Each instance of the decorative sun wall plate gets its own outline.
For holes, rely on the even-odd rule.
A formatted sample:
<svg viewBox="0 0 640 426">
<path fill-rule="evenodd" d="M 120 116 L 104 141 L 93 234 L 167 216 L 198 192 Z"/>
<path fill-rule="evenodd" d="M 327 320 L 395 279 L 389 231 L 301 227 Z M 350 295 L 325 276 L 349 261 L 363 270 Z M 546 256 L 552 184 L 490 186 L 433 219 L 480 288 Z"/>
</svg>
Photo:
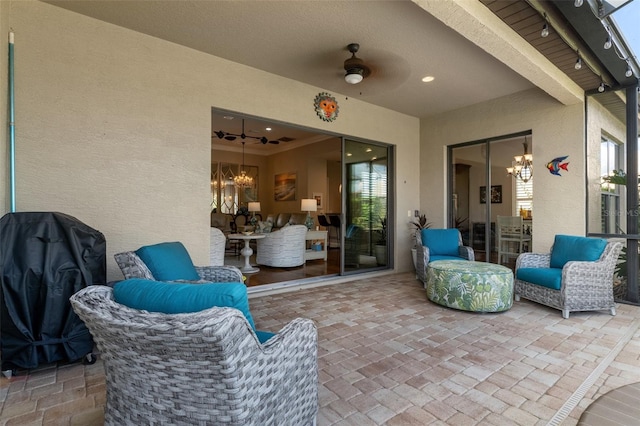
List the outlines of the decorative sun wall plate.
<svg viewBox="0 0 640 426">
<path fill-rule="evenodd" d="M 334 121 L 337 118 L 339 110 L 338 104 L 335 98 L 326 92 L 321 92 L 315 97 L 314 102 L 314 107 L 317 114 L 322 120 L 330 122 Z"/>
</svg>

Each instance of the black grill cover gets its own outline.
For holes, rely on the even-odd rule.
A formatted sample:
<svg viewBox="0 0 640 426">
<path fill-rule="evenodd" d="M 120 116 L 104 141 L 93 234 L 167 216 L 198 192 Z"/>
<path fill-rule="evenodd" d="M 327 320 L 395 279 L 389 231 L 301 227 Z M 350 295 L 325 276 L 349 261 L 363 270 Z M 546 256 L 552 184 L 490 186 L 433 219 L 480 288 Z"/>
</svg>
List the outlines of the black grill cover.
<svg viewBox="0 0 640 426">
<path fill-rule="evenodd" d="M 48 363 L 62 360 L 75 362 L 93 351 L 93 340 L 87 328 L 71 308 L 69 297 L 87 285 L 106 284 L 106 243 L 103 234 L 69 215 L 53 212 L 23 212 L 7 214 L 0 219 L 0 268 L 1 290 L 0 297 L 1 319 L 1 345 L 2 369 L 33 368 L 42 363 Z"/>
</svg>

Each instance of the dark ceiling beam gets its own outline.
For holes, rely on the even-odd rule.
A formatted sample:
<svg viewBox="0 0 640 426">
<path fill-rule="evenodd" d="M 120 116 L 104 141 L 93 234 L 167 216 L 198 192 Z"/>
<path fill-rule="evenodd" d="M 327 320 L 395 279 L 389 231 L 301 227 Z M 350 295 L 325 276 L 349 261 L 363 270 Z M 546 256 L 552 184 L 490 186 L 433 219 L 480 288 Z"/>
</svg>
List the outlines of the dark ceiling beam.
<svg viewBox="0 0 640 426">
<path fill-rule="evenodd" d="M 581 7 L 575 7 L 572 1 L 554 0 L 546 3 L 551 3 L 570 25 L 589 48 L 597 60 L 604 75 L 604 70 L 613 79 L 609 81 L 605 80 L 605 84 L 613 88 L 620 88 L 637 85 L 639 70 L 637 62 L 630 54 L 631 50 L 609 16 L 605 15 L 601 20 L 598 14 L 598 7 L 595 0 L 586 0 Z M 604 43 L 610 33 L 614 45 L 609 49 L 604 49 Z M 633 77 L 626 77 L 628 60 L 634 72 Z"/>
<path fill-rule="evenodd" d="M 611 87 L 619 86 L 617 80 L 603 65 L 601 61 L 589 45 L 584 42 L 582 37 L 575 31 L 573 25 L 557 7 L 557 3 L 561 3 L 568 4 L 575 9 L 573 2 L 566 1 L 554 2 L 539 0 L 527 0 L 527 3 L 542 16 L 546 15 L 546 19 L 548 23 L 552 28 L 572 50 L 576 52 L 576 59 L 580 55 L 584 66 L 588 67 L 594 74 L 598 75 L 605 84 Z M 602 29 L 604 32 L 604 27 L 599 25 Z M 592 32 L 595 29 L 591 28 Z"/>
</svg>

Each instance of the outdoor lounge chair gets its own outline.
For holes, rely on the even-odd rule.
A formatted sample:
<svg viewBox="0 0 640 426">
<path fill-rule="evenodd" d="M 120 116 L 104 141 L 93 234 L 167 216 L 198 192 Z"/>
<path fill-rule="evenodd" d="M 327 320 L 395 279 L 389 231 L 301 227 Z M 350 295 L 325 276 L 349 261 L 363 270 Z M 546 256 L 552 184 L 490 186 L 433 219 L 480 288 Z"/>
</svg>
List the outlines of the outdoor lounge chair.
<svg viewBox="0 0 640 426">
<path fill-rule="evenodd" d="M 550 253 L 523 253 L 517 257 L 514 284 L 515 301 L 519 301 L 521 297 L 562 311 L 562 316 L 567 319 L 572 311 L 610 310 L 611 315 L 615 315 L 615 306 L 613 292 L 613 281 L 614 271 L 623 243 L 596 238 L 562 235 L 556 235 L 554 244 Z"/>
</svg>

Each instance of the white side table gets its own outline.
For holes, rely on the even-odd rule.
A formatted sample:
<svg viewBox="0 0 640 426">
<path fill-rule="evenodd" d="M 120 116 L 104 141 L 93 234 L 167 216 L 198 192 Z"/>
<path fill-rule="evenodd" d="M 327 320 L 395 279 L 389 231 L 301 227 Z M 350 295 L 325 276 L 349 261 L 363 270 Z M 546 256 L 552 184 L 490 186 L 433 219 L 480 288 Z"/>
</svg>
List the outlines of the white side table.
<svg viewBox="0 0 640 426">
<path fill-rule="evenodd" d="M 245 260 L 244 265 L 240 269 L 242 273 L 249 274 L 259 272 L 259 268 L 255 267 L 250 264 L 250 258 L 253 253 L 253 251 L 250 245 L 250 240 L 255 239 L 260 239 L 265 238 L 265 234 L 251 234 L 247 235 L 243 234 L 231 234 L 227 236 L 231 240 L 243 240 L 245 244 L 240 253 L 242 254 Z"/>
<path fill-rule="evenodd" d="M 322 241 L 322 250 L 305 249 L 305 261 L 309 260 L 320 259 L 327 261 L 327 236 L 328 232 L 326 230 L 318 231 L 308 230 L 305 239 L 312 242 L 318 240 Z"/>
</svg>

